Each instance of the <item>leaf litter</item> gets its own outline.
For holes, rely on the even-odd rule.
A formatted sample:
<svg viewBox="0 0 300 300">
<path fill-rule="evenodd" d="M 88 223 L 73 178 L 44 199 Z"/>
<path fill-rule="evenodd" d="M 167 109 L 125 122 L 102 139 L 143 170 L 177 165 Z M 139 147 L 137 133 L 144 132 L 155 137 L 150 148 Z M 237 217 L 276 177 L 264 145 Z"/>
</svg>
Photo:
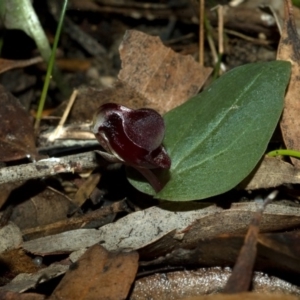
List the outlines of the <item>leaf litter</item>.
<svg viewBox="0 0 300 300">
<path fill-rule="evenodd" d="M 118 76 L 121 81 L 125 82 L 143 95 L 148 101 L 143 104 L 147 107 L 152 108 L 158 111 L 162 114 L 178 106 L 197 93 L 206 81 L 208 77 L 211 73 L 213 69 L 203 67 L 196 63 L 191 56 L 185 56 L 177 54 L 170 49 L 162 45 L 158 37 L 153 37 L 137 31 L 129 30 L 125 34 L 119 49 L 122 62 L 122 68 Z"/>
<path fill-rule="evenodd" d="M 300 150 L 300 118 L 299 120 L 300 107 L 298 99 L 300 91 L 299 77 L 300 73 L 300 40 L 297 31 L 292 13 L 292 5 L 290 1 L 285 1 L 285 20 L 280 42 L 278 47 L 277 60 L 287 60 L 291 62 L 292 66 L 292 74 L 285 98 L 285 105 L 280 125 L 285 145 L 287 149 Z M 291 158 L 293 164 L 299 168 L 300 164 L 299 159 Z"/>
<path fill-rule="evenodd" d="M 215 267 L 213 268 L 204 268 L 191 271 L 187 270 L 183 271 L 177 271 L 155 274 L 144 278 L 140 278 L 136 280 L 130 300 L 145 300 L 152 296 L 155 299 L 165 300 L 174 299 L 203 299 L 207 300 L 216 298 L 216 291 L 221 291 L 232 272 L 230 268 L 226 268 L 224 269 Z M 253 299 L 260 299 L 259 296 L 262 295 L 262 299 L 292 299 L 297 299 L 298 287 L 285 282 L 278 278 L 273 276 L 267 276 L 260 272 L 254 272 L 253 277 L 253 291 L 257 292 L 253 294 Z M 220 294 L 220 299 L 247 299 L 246 297 L 247 293 L 242 293 L 230 295 Z M 277 293 L 285 293 L 291 295 L 277 295 Z M 195 296 L 195 294 L 201 295 L 203 296 Z"/>
<path fill-rule="evenodd" d="M 233 245 L 234 238 L 239 234 L 239 243 L 235 250 L 238 251 L 251 220 L 256 213 L 257 207 L 252 203 L 232 205 L 231 209 L 224 209 L 206 204 L 207 208 L 203 208 L 203 204 L 199 205 L 173 205 L 165 207 L 155 207 L 132 213 L 114 223 L 108 224 L 97 230 L 93 229 L 81 229 L 65 232 L 59 235 L 54 235 L 39 239 L 33 239 L 23 243 L 23 248 L 32 253 L 48 256 L 60 253 L 70 253 L 75 250 L 79 258 L 83 252 L 83 257 L 73 264 L 68 260 L 62 261 L 54 272 L 55 264 L 51 265 L 32 275 L 21 276 L 4 287 L 0 289 L 1 294 L 6 290 L 23 291 L 36 286 L 43 276 L 50 278 L 63 274 L 69 269 L 68 273 L 52 296 L 55 300 L 55 293 L 69 293 L 72 289 L 70 282 L 78 281 L 78 289 L 82 289 L 87 295 L 94 295 L 84 283 L 88 276 L 91 270 L 97 272 L 95 265 L 101 260 L 97 257 L 92 266 L 85 262 L 86 258 L 90 258 L 93 251 L 99 251 L 110 260 L 115 254 L 106 251 L 137 250 L 142 259 L 153 261 L 160 255 L 176 260 L 175 254 L 189 252 L 198 247 L 199 253 L 206 248 L 207 254 L 221 251 L 220 241 L 228 239 L 229 245 Z M 168 80 L 170 77 L 167 71 L 162 66 L 161 73 L 152 73 L 146 83 L 136 87 L 140 74 L 134 69 L 132 73 L 124 74 L 125 65 L 119 75 L 120 80 L 113 89 L 93 92 L 99 97 L 94 107 L 99 107 L 99 102 L 103 103 L 103 94 L 113 95 L 120 85 L 116 99 L 121 99 L 125 102 L 117 102 L 136 108 L 152 105 L 161 112 L 168 111 L 163 100 L 170 96 L 160 93 L 151 105 L 153 90 L 154 91 L 160 88 L 152 84 L 155 77 Z M 292 229 L 299 226 L 299 208 L 291 208 L 281 205 L 270 204 L 264 213 L 260 228 L 260 232 L 267 232 Z M 293 233 L 287 234 L 267 236 L 263 233 L 258 236 L 258 242 L 266 253 L 276 249 L 277 253 L 288 255 L 296 262 L 298 252 L 294 252 L 298 238 L 297 232 Z M 121 50 L 124 60 L 131 60 L 139 55 L 127 56 L 131 51 L 126 48 L 132 36 L 138 36 L 148 40 L 157 46 L 158 40 L 148 37 L 141 33 L 130 31 L 125 37 Z M 135 262 L 130 278 L 125 281 L 124 271 L 116 277 L 127 286 L 121 290 L 126 296 L 133 281 L 137 268 L 137 253 L 129 252 L 129 256 L 135 257 Z M 204 81 L 198 86 L 191 86 L 185 89 L 185 96 L 180 96 L 172 105 L 176 106 L 180 104 L 176 101 L 187 99 L 198 91 L 205 81 L 208 75 L 206 72 Z M 137 99 L 133 101 L 131 96 L 123 98 L 123 85 L 132 93 L 136 93 Z M 171 97 L 176 93 L 177 78 L 170 86 Z M 271 184 L 275 187 L 292 181 L 279 179 Z M 82 122 L 90 118 L 90 112 L 87 108 L 81 117 Z M 270 187 L 260 181 L 254 187 L 250 186 L 249 190 L 264 187 Z M 285 168 L 282 174 L 296 173 L 297 169 L 290 170 L 284 162 Z M 102 291 L 95 279 L 90 288 L 97 286 L 98 296 Z M 291 244 L 291 248 L 286 251 L 281 240 Z M 179 280 L 186 280 L 184 272 L 178 272 Z M 89 94 L 88 92 L 80 106 L 93 101 L 87 101 Z M 122 263 L 126 262 L 126 254 L 120 254 Z M 99 241 L 107 250 L 99 246 L 92 246 Z M 204 270 L 204 281 L 208 278 L 208 271 Z M 295 288 L 291 294 L 299 295 L 299 291 Z M 284 291 L 284 281 L 278 291 Z M 204 247 L 212 241 L 216 242 L 210 246 Z M 168 60 L 166 64 L 172 67 L 172 63 Z M 278 167 L 271 165 L 270 171 Z M 75 273 L 79 265 L 81 272 Z M 197 282 L 193 289 L 202 284 Z M 182 79 L 179 84 L 185 88 Z M 150 283 L 151 288 L 158 283 Z M 131 78 L 135 78 L 134 83 L 130 82 Z M 109 95 L 104 101 L 110 101 Z M 85 200 L 79 199 L 79 205 Z M 258 260 L 260 257 L 260 250 L 258 250 Z M 85 253 L 85 248 L 91 246 Z M 87 277 L 81 274 L 87 272 Z M 130 62 L 133 67 L 137 65 Z M 268 170 L 263 173 L 268 175 Z M 273 257 L 278 258 L 273 252 Z M 146 54 L 146 58 L 152 55 Z M 166 287 L 165 282 L 161 286 Z M 32 152 L 36 153 L 35 147 Z M 145 276 L 145 281 L 149 280 Z M 124 79 L 129 81 L 125 83 Z"/>
<path fill-rule="evenodd" d="M 26 157 L 32 160 L 36 160 L 38 156 L 35 144 L 35 138 L 32 123 L 29 115 L 22 106 L 19 101 L 2 86 L 0 84 L 0 117 L 2 122 L 0 134 L 0 161 L 4 162 L 21 159 Z"/>
<path fill-rule="evenodd" d="M 97 299 L 100 294 L 102 299 L 126 299 L 137 272 L 138 264 L 138 255 L 136 252 L 124 253 L 110 253 L 106 249 L 99 245 L 94 245 L 87 250 L 76 262 L 72 264 L 64 277 L 60 282 L 49 299 L 76 299 L 80 300 L 91 299 Z M 74 287 L 70 290 L 70 286 Z"/>
</svg>

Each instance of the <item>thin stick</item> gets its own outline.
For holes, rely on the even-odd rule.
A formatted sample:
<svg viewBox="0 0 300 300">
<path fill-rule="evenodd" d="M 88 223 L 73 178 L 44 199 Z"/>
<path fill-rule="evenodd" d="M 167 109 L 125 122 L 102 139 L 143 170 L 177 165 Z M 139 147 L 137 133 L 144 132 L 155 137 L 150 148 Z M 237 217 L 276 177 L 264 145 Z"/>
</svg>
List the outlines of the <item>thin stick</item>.
<svg viewBox="0 0 300 300">
<path fill-rule="evenodd" d="M 224 52 L 224 43 L 223 38 L 224 20 L 223 11 L 223 7 L 222 5 L 218 5 L 218 11 L 217 9 L 218 15 L 218 40 L 219 46 L 218 44 L 219 50 L 219 55 L 222 55 Z"/>
<path fill-rule="evenodd" d="M 281 37 L 282 34 L 282 29 L 278 15 L 275 10 L 271 5 L 266 6 L 269 8 L 275 20 L 278 30 L 280 34 Z"/>
<path fill-rule="evenodd" d="M 228 29 L 224 29 L 224 32 L 228 34 L 236 36 L 240 38 L 251 42 L 255 44 L 262 45 L 270 45 L 272 43 L 271 41 L 259 39 L 248 36 L 233 30 Z"/>
<path fill-rule="evenodd" d="M 204 0 L 200 0 L 199 11 L 199 63 L 202 67 L 204 64 L 204 18 L 205 6 L 205 2 Z"/>
<path fill-rule="evenodd" d="M 48 137 L 49 142 L 52 142 L 59 136 L 63 126 L 65 123 L 71 109 L 73 105 L 78 94 L 78 90 L 74 90 L 70 98 L 66 108 L 62 117 L 58 125 L 52 134 Z"/>
<path fill-rule="evenodd" d="M 5 167 L 0 169 L 0 184 L 11 182 L 26 181 L 26 180 L 40 178 L 52 176 L 56 174 L 63 173 L 70 173 L 81 172 L 86 171 L 90 169 L 95 168 L 105 163 L 103 159 L 97 156 L 95 152 L 91 151 L 92 152 L 87 152 L 58 158 L 54 158 L 44 159 L 34 163 Z"/>
</svg>

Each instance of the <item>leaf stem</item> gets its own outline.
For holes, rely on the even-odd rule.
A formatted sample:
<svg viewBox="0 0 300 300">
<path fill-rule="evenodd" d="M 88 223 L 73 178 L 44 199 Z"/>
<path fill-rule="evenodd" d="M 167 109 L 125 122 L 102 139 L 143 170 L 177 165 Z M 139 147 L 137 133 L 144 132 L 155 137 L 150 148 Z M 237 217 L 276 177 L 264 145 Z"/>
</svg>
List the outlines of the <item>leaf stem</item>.
<svg viewBox="0 0 300 300">
<path fill-rule="evenodd" d="M 48 90 L 51 78 L 52 78 L 52 72 L 54 64 L 55 56 L 58 43 L 60 36 L 61 31 L 64 18 L 68 2 L 68 0 L 64 0 L 64 2 L 61 13 L 58 25 L 56 32 L 52 49 L 50 58 L 48 64 L 46 76 L 39 104 L 35 123 L 34 128 L 36 131 L 39 127 L 40 122 Z"/>
<path fill-rule="evenodd" d="M 273 157 L 281 155 L 284 156 L 289 156 L 294 157 L 300 159 L 300 152 L 295 150 L 285 149 L 278 149 L 280 150 L 275 150 L 268 153 L 266 154 L 270 157 Z"/>
<path fill-rule="evenodd" d="M 157 193 L 162 190 L 163 186 L 161 182 L 159 180 L 157 176 L 149 169 L 141 168 L 134 166 L 134 168 L 142 174 L 148 181 L 155 191 Z"/>
</svg>

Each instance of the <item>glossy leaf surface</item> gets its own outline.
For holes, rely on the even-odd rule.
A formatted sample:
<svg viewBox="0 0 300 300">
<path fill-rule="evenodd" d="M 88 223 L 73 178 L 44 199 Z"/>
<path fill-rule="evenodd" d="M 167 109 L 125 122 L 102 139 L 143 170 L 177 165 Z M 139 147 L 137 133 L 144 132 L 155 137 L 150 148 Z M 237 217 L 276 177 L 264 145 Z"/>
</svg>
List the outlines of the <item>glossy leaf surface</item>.
<svg viewBox="0 0 300 300">
<path fill-rule="evenodd" d="M 283 108 L 285 90 L 290 76 L 290 63 L 282 61 L 272 61 L 274 62 L 249 64 L 237 68 L 223 75 L 202 93 L 192 98 L 182 105 L 172 110 L 164 116 L 166 128 L 164 144 L 171 158 L 172 163 L 169 175 L 169 180 L 165 186 L 155 197 L 161 199 L 176 201 L 186 201 L 207 198 L 227 191 L 233 188 L 250 173 L 264 153 L 276 126 Z M 129 172 L 129 181 L 138 189 L 149 194 L 154 194 L 153 189 L 133 172 Z"/>
</svg>

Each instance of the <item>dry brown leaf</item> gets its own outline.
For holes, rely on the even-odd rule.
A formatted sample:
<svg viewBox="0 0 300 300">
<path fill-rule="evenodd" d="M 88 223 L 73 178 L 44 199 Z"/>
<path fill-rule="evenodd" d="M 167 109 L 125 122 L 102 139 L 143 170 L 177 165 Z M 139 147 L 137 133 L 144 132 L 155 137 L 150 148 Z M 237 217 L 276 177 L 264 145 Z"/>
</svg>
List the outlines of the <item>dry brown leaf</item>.
<svg viewBox="0 0 300 300">
<path fill-rule="evenodd" d="M 291 295 L 279 294 L 272 293 L 268 294 L 260 294 L 252 293 L 248 292 L 250 293 L 242 293 L 229 295 L 223 294 L 207 295 L 203 296 L 189 297 L 181 299 L 183 300 L 241 300 L 239 299 L 248 300 L 295 300 L 299 298 Z"/>
<path fill-rule="evenodd" d="M 56 192 L 50 189 L 46 188 L 44 184 L 39 183 L 39 187 L 42 191 L 36 195 L 33 195 L 29 192 L 34 191 L 34 184 L 36 189 L 37 180 L 30 183 L 26 184 L 16 193 L 15 197 L 22 203 L 17 204 L 14 208 L 12 215 L 10 219 L 22 229 L 30 228 L 42 225 L 50 224 L 57 221 L 61 220 L 66 219 L 69 211 L 74 208 L 74 204 L 62 194 Z"/>
<path fill-rule="evenodd" d="M 278 49 L 277 58 L 279 60 L 286 60 L 291 62 L 292 66 L 292 70 L 290 82 L 286 93 L 284 109 L 280 125 L 281 127 L 282 135 L 287 149 L 291 149 L 300 151 L 300 104 L 299 100 L 300 90 L 300 42 L 292 12 L 292 2 L 289 0 L 285 0 L 285 19 L 280 42 Z M 295 158 L 291 158 L 293 163 L 296 167 L 300 168 L 300 161 Z"/>
<path fill-rule="evenodd" d="M 205 268 L 192 271 L 182 271 L 163 273 L 148 276 L 136 280 L 134 287 L 129 299 L 132 300 L 138 300 L 157 299 L 161 300 L 178 299 L 185 299 L 188 297 L 192 297 L 214 293 L 221 292 L 231 273 L 229 268 L 222 269 L 222 268 Z M 259 293 L 282 293 L 294 295 L 299 297 L 300 293 L 300 288 L 273 276 L 272 277 L 260 272 L 255 272 L 253 278 L 253 291 L 258 292 L 252 294 L 258 297 Z M 210 299 L 214 299 L 215 294 L 212 294 Z M 242 300 L 245 298 L 237 298 Z"/>
<path fill-rule="evenodd" d="M 138 266 L 138 255 L 136 252 L 124 253 L 111 253 L 107 251 L 99 245 L 94 245 L 83 254 L 79 260 L 72 265 L 64 277 L 54 291 L 49 300 L 55 300 L 59 299 L 72 300 L 76 299 L 81 300 L 104 299 L 108 300 L 119 299 L 126 299 L 128 293 L 136 274 Z"/>
<path fill-rule="evenodd" d="M 81 228 L 93 228 L 100 227 L 106 224 L 111 223 L 112 218 L 114 218 L 115 214 L 119 212 L 128 212 L 128 207 L 126 201 L 122 199 L 122 201 L 115 202 L 108 206 L 105 206 L 77 217 L 68 218 L 57 222 L 46 225 L 39 226 L 22 230 L 23 237 L 25 240 L 29 240 L 59 233 L 70 230 Z"/>
<path fill-rule="evenodd" d="M 7 291 L 0 291 L 0 300 L 44 300 L 45 298 L 45 296 L 40 294 L 31 293 L 21 294 L 13 292 Z"/>
<path fill-rule="evenodd" d="M 83 88 L 80 90 L 69 117 L 69 122 L 81 122 L 92 121 L 94 113 L 100 105 L 109 102 L 114 102 L 134 109 L 138 109 L 144 107 L 149 107 L 158 111 L 162 114 L 181 104 L 197 93 L 206 81 L 213 69 L 200 66 L 191 56 L 183 56 L 164 46 L 158 37 L 154 37 L 138 31 L 130 30 L 125 34 L 124 39 L 120 47 L 120 52 L 122 63 L 122 68 L 118 76 L 120 80 L 111 88 L 100 90 L 89 88 Z M 64 103 L 55 113 L 55 115 L 61 115 L 65 105 Z"/>
<path fill-rule="evenodd" d="M 19 181 L 17 182 L 12 182 L 8 183 L 0 184 L 0 188 L 1 192 L 0 197 L 0 210 L 2 207 L 5 203 L 9 197 L 13 190 L 14 190 L 19 187 L 24 183 Z"/>
<path fill-rule="evenodd" d="M 172 231 L 177 230 L 183 230 L 198 219 L 204 216 L 212 215 L 222 210 L 213 206 L 206 209 L 200 209 L 189 211 L 181 211 L 177 212 L 169 211 L 156 207 L 151 208 L 130 214 L 114 223 L 108 224 L 102 227 L 97 230 L 93 229 L 80 229 L 25 242 L 23 245 L 24 249 L 35 254 L 66 253 L 78 250 L 93 245 L 101 240 L 107 250 L 137 249 L 157 240 Z M 203 205 L 199 204 L 189 204 L 194 208 L 198 206 L 199 209 Z M 185 203 L 187 209 L 190 206 Z"/>
<path fill-rule="evenodd" d="M 200 66 L 191 56 L 184 56 L 176 53 L 163 45 L 160 39 L 135 30 L 127 30 L 119 49 L 122 62 L 122 68 L 118 76 L 121 81 L 125 82 L 141 94 L 147 99 L 146 107 L 152 108 L 158 111 L 162 114 L 183 103 L 188 99 L 196 94 L 206 81 L 213 69 Z"/>
<path fill-rule="evenodd" d="M 67 264 L 54 263 L 54 264 L 42 269 L 35 273 L 22 273 L 18 275 L 10 282 L 6 285 L 2 287 L 0 287 L 0 292 L 7 291 L 11 291 L 20 293 L 32 288 L 34 288 L 42 281 L 47 281 L 51 279 L 59 276 L 63 274 L 69 269 L 69 265 Z"/>
<path fill-rule="evenodd" d="M 248 292 L 252 278 L 252 273 L 256 257 L 257 251 L 257 241 L 259 232 L 259 228 L 262 218 L 264 209 L 265 209 L 267 204 L 277 195 L 277 193 L 273 194 L 267 197 L 264 201 L 257 206 L 257 210 L 254 215 L 244 240 L 244 243 L 241 249 L 237 258 L 234 266 L 233 271 L 224 288 L 223 293 L 229 293 L 227 294 L 237 293 Z M 261 198 L 261 202 L 263 201 Z"/>
<path fill-rule="evenodd" d="M 256 204 L 252 202 L 246 203 L 241 203 L 233 204 L 231 208 L 226 210 L 221 211 L 210 212 L 206 209 L 202 209 L 204 215 L 200 217 L 189 226 L 183 230 L 177 229 L 176 234 L 166 235 L 151 242 L 147 245 L 139 249 L 141 257 L 151 258 L 164 255 L 175 249 L 183 248 L 188 249 L 199 246 L 199 241 L 206 239 L 210 239 L 223 234 L 245 234 L 257 208 Z M 287 229 L 299 226 L 300 218 L 300 209 L 283 205 L 270 204 L 266 209 L 259 229 L 263 232 L 267 232 L 279 230 L 284 230 L 283 226 Z M 223 259 L 218 247 L 218 240 L 215 244 L 216 251 L 212 251 L 213 245 L 208 248 L 209 253 L 205 254 L 216 259 L 221 255 L 221 259 Z M 130 244 L 131 236 L 121 242 Z M 242 246 L 239 242 L 237 250 Z M 202 263 L 208 258 L 203 257 Z M 132 230 L 133 236 L 136 230 Z M 296 223 L 299 225 L 291 225 Z M 234 259 L 237 257 L 234 254 Z"/>
<path fill-rule="evenodd" d="M 9 274 L 10 279 L 16 276 L 21 273 L 34 273 L 38 271 L 41 267 L 37 266 L 34 262 L 31 256 L 27 255 L 22 249 L 13 249 L 0 254 L 0 270 L 6 269 L 6 271 L 2 276 L 6 273 L 7 274 Z"/>
<path fill-rule="evenodd" d="M 92 245 L 100 241 L 105 248 L 110 251 L 125 249 L 141 250 L 144 256 L 155 257 L 166 254 L 175 249 L 196 247 L 199 242 L 204 239 L 209 239 L 224 234 L 244 234 L 247 230 L 250 223 L 257 209 L 256 204 L 252 202 L 232 205 L 231 209 L 223 210 L 218 207 L 211 206 L 206 208 L 201 208 L 201 204 L 187 203 L 180 204 L 168 203 L 160 207 L 153 207 L 130 214 L 114 223 L 108 224 L 97 230 L 93 229 L 79 229 L 29 241 L 23 243 L 23 247 L 25 250 L 35 254 L 44 255 L 56 253 L 69 253 Z M 266 232 L 289 229 L 300 225 L 300 208 L 290 207 L 283 205 L 270 204 L 266 209 L 264 215 L 260 228 L 261 232 Z"/>
<path fill-rule="evenodd" d="M 19 159 L 27 157 L 31 157 L 32 159 L 36 159 L 38 155 L 35 145 L 35 140 L 33 128 L 29 115 L 24 109 L 16 98 L 11 94 L 0 84 L 0 117 L 1 121 L 0 140 L 0 161 L 5 162 Z"/>
<path fill-rule="evenodd" d="M 22 235 L 20 229 L 13 223 L 9 222 L 5 227 L 0 228 L 0 253 L 2 253 L 11 249 L 14 249 L 18 247 L 22 244 Z"/>
<path fill-rule="evenodd" d="M 239 188 L 250 190 L 265 188 L 271 188 L 276 187 L 283 184 L 300 184 L 300 170 L 296 168 L 292 165 L 277 158 L 265 156 L 263 159 L 245 180 L 240 184 L 239 183 Z"/>
<path fill-rule="evenodd" d="M 276 252 L 278 257 L 282 257 L 282 261 L 284 256 L 292 258 L 295 258 L 296 260 L 300 260 L 300 231 L 293 231 L 291 232 L 278 233 L 268 234 L 263 234 L 259 235 L 258 240 L 260 245 L 264 246 L 266 248 L 270 249 L 274 252 Z M 300 263 L 299 261 L 298 264 Z M 300 266 L 299 269 L 300 271 Z"/>
<path fill-rule="evenodd" d="M 69 4 L 71 8 L 72 7 L 73 7 L 78 10 L 87 11 L 97 11 L 99 10 L 99 6 L 94 1 L 90 0 L 85 1 L 79 0 L 71 0 Z"/>
<path fill-rule="evenodd" d="M 81 207 L 90 196 L 94 190 L 97 184 L 98 184 L 101 177 L 101 174 L 99 173 L 94 173 L 89 176 L 79 188 L 75 194 L 74 203 L 77 207 Z"/>
<path fill-rule="evenodd" d="M 199 241 L 193 246 L 188 245 L 182 248 L 176 247 L 173 251 L 171 250 L 167 252 L 160 252 L 156 248 L 152 253 L 147 249 L 143 249 L 139 250 L 141 259 L 147 260 L 140 263 L 143 266 L 152 266 L 150 267 L 165 265 L 178 266 L 187 265 L 220 265 L 233 266 L 235 263 L 243 243 L 244 235 L 224 234 L 214 238 L 202 240 Z M 262 243 L 258 242 L 258 251 L 254 269 L 266 270 L 267 271 L 271 269 L 284 272 L 288 272 L 296 274 L 300 272 L 300 257 L 295 257 L 298 252 L 296 250 L 294 255 L 291 254 L 293 245 L 298 242 L 296 236 L 293 244 L 289 247 L 285 245 L 285 242 L 289 242 L 292 238 L 275 234 L 274 237 L 270 237 L 264 238 L 264 234 L 259 234 L 259 240 L 265 241 Z M 156 253 L 165 255 L 154 259 L 153 258 Z M 277 246 L 273 249 L 271 245 L 276 243 Z M 270 247 L 266 244 L 270 242 Z M 154 242 L 151 246 L 154 248 Z M 171 244 L 174 242 L 170 239 Z M 272 243 L 268 240 L 272 239 Z M 153 259 L 149 262 L 148 259 Z M 157 243 L 159 247 L 161 244 Z M 283 241 L 280 243 L 280 239 Z"/>
<path fill-rule="evenodd" d="M 101 105 L 108 102 L 113 102 L 121 104 L 129 107 L 133 109 L 138 109 L 142 107 L 146 107 L 148 100 L 131 87 L 129 85 L 122 82 L 118 81 L 113 87 L 101 90 L 89 87 L 79 89 L 78 95 L 70 113 L 68 120 L 70 122 L 83 122 L 92 121 L 94 114 Z M 55 113 L 55 115 L 62 115 L 64 108 L 67 104 L 63 104 Z"/>
</svg>

